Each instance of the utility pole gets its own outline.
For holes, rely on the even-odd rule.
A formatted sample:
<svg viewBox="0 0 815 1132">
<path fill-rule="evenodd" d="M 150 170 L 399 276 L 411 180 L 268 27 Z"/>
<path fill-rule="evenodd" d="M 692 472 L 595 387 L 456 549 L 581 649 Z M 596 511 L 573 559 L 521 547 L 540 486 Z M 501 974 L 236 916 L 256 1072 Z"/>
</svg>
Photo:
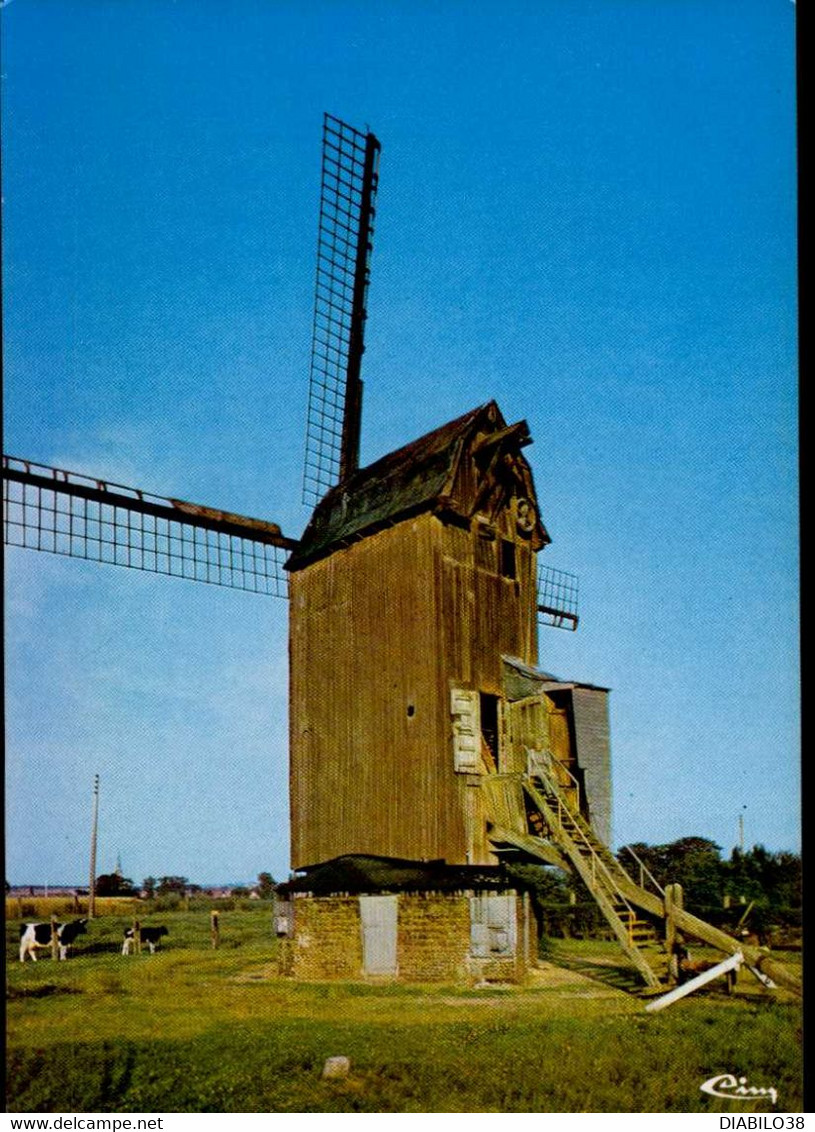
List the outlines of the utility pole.
<svg viewBox="0 0 815 1132">
<path fill-rule="evenodd" d="M 89 904 L 88 915 L 91 920 L 95 915 L 96 858 L 97 846 L 98 812 L 99 790 L 99 774 L 95 774 L 94 778 L 93 795 L 93 807 L 90 862 Z"/>
<path fill-rule="evenodd" d="M 741 854 L 744 855 L 744 821 L 743 812 L 747 807 L 743 805 L 738 817 L 739 827 L 739 846 Z"/>
</svg>

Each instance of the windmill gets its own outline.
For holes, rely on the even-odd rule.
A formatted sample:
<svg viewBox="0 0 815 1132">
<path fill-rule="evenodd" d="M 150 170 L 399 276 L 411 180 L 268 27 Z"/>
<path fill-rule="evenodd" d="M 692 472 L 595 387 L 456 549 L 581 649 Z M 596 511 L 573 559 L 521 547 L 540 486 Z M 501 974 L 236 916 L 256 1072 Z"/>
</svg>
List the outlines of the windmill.
<svg viewBox="0 0 815 1132">
<path fill-rule="evenodd" d="M 557 678 L 538 668 L 537 625 L 577 629 L 577 578 L 537 564 L 549 541 L 524 450 L 532 441 L 526 421 L 507 424 L 495 402 L 478 406 L 366 467 L 359 466 L 362 401 L 361 367 L 374 230 L 380 144 L 376 137 L 325 114 L 303 498 L 315 508 L 301 537 L 286 536 L 276 524 L 4 455 L 5 538 L 8 544 L 289 599 L 291 860 L 311 892 L 324 885 L 360 891 L 363 938 L 372 942 L 364 968 L 376 974 L 383 950 L 395 950 L 396 912 L 389 901 L 395 888 L 501 888 L 501 860 L 529 857 L 574 871 L 583 879 L 627 954 L 649 986 L 659 985 L 660 973 L 644 951 L 666 914 L 665 897 L 635 883 L 609 851 L 610 793 L 607 689 Z M 487 896 L 471 911 L 475 954 L 487 960 L 507 954 L 516 933 L 515 911 Z M 695 928 L 675 901 L 669 923 Z"/>
</svg>

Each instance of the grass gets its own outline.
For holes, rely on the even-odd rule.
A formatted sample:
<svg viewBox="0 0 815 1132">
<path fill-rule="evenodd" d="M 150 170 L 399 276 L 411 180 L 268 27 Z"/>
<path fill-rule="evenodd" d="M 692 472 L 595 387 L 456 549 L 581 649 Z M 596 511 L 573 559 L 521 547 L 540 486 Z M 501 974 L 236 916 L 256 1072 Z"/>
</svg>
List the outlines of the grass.
<svg viewBox="0 0 815 1132">
<path fill-rule="evenodd" d="M 126 917 L 98 919 L 70 962 L 16 962 L 17 924 L 8 924 L 8 1109 L 29 1112 L 752 1112 L 802 1111 L 798 1004 L 772 998 L 746 980 L 732 998 L 716 993 L 694 996 L 657 1015 L 645 1014 L 643 1001 L 621 988 L 635 985 L 613 946 L 583 940 L 554 946 L 553 962 L 532 984 L 519 988 L 349 983 L 300 983 L 277 977 L 270 916 L 262 909 L 221 914 L 221 948 L 211 950 L 207 913 L 142 916 L 143 922 L 165 922 L 171 931 L 159 953 L 124 958 L 118 953 Z M 731 1071 L 780 1093 L 776 1110 L 764 1102 L 737 1103 L 709 1097 L 698 1088 L 710 1075 Z M 320 1080 L 324 1059 L 339 1053 L 351 1058 L 351 1076 L 334 1083 Z"/>
</svg>

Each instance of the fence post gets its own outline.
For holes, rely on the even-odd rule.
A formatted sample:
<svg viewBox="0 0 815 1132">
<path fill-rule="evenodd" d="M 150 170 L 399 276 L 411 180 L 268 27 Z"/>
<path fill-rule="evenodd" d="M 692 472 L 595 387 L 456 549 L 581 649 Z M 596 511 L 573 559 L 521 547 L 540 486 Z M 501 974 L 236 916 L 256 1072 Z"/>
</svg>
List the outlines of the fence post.
<svg viewBox="0 0 815 1132">
<path fill-rule="evenodd" d="M 141 944 L 140 923 L 136 915 L 133 919 L 133 930 L 134 950 L 136 954 L 141 954 Z"/>
<path fill-rule="evenodd" d="M 683 909 L 683 892 L 681 884 L 666 884 L 664 896 L 665 920 L 665 948 L 668 956 L 670 977 L 673 982 L 678 982 L 680 974 L 680 965 L 677 947 L 677 931 L 674 909 Z"/>
<path fill-rule="evenodd" d="M 57 960 L 59 959 L 59 940 L 56 915 L 52 914 L 51 917 L 51 951 L 52 959 Z"/>
<path fill-rule="evenodd" d="M 211 910 L 211 940 L 213 949 L 217 949 L 219 945 L 219 912 L 216 910 Z"/>
</svg>

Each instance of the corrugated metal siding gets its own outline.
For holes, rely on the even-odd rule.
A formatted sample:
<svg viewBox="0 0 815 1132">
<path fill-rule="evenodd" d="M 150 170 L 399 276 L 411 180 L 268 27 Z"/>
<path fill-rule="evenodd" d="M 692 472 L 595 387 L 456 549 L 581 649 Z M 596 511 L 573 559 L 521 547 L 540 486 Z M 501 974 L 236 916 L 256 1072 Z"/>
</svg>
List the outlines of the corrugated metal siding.
<svg viewBox="0 0 815 1132">
<path fill-rule="evenodd" d="M 600 838 L 607 844 L 611 844 L 612 832 L 612 800 L 609 714 L 608 713 L 608 695 L 605 690 L 575 687 L 572 692 L 573 713 L 578 762 L 584 773 L 585 788 L 589 804 L 591 821 Z"/>
</svg>

